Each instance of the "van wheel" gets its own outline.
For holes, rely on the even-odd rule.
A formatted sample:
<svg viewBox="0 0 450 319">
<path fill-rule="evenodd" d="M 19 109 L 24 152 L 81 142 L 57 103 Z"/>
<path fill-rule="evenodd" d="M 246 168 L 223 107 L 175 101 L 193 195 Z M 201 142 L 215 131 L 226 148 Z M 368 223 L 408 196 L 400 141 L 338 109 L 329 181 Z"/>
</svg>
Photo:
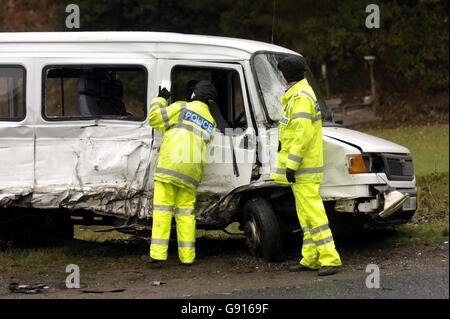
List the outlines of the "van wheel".
<svg viewBox="0 0 450 319">
<path fill-rule="evenodd" d="M 246 244 L 250 251 L 258 257 L 262 257 L 267 261 L 281 261 L 284 250 L 281 227 L 280 226 L 277 218 L 269 202 L 262 198 L 255 198 L 247 201 L 244 206 L 244 211 L 243 222 L 246 239 Z"/>
</svg>

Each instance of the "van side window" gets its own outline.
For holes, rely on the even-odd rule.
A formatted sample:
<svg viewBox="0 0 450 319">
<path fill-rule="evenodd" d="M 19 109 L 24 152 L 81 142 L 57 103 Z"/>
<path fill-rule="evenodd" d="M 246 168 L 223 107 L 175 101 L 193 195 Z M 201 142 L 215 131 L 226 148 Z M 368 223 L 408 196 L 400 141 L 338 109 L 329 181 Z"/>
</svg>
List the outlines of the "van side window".
<svg viewBox="0 0 450 319">
<path fill-rule="evenodd" d="M 227 128 L 240 128 L 247 129 L 246 115 L 244 109 L 244 103 L 242 95 L 239 73 L 232 69 L 228 69 L 184 66 L 177 66 L 172 69 L 171 76 L 172 90 L 173 94 L 171 98 L 171 103 L 178 101 L 189 101 L 195 82 L 201 80 L 210 80 L 215 86 L 218 93 L 218 97 L 214 104 L 210 108 L 210 112 L 217 124 L 217 128 L 222 132 Z"/>
<path fill-rule="evenodd" d="M 48 120 L 60 120 L 75 119 L 98 118 L 143 121 L 146 117 L 147 79 L 147 73 L 145 68 L 140 66 L 76 66 L 50 66 L 45 68 L 43 72 L 44 85 L 43 92 L 43 117 Z"/>
<path fill-rule="evenodd" d="M 25 81 L 25 69 L 20 66 L 0 66 L 0 121 L 22 121 L 25 117 L 25 89 L 24 85 Z"/>
</svg>

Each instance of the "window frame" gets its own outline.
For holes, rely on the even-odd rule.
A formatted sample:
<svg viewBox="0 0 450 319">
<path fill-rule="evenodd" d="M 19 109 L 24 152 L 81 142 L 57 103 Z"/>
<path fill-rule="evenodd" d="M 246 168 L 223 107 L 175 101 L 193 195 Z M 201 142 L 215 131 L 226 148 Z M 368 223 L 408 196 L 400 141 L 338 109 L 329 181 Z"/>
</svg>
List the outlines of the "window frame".
<svg viewBox="0 0 450 319">
<path fill-rule="evenodd" d="M 243 109 L 245 120 L 245 127 L 241 127 L 236 125 L 239 123 L 235 123 L 236 117 L 240 114 L 236 114 L 236 88 L 234 80 L 237 75 L 239 82 L 239 86 L 241 94 L 242 102 L 245 103 L 244 99 L 242 82 L 239 73 L 233 73 L 235 74 L 231 74 L 230 78 L 231 88 L 231 101 L 232 107 L 231 111 L 232 121 L 233 126 L 234 129 L 239 128 L 246 130 L 248 128 L 249 124 L 248 122 L 249 120 L 246 113 L 245 109 L 245 105 L 243 105 Z"/>
<path fill-rule="evenodd" d="M 233 113 L 235 106 L 234 107 L 233 87 L 232 76 L 237 74 L 241 89 L 242 93 L 245 88 L 247 90 L 246 82 L 242 83 L 242 80 L 240 74 L 236 69 L 228 67 L 226 64 L 222 66 L 217 66 L 199 65 L 184 63 L 179 64 L 174 64 L 170 69 L 170 79 L 172 83 L 174 73 L 176 68 L 182 68 L 204 70 L 225 70 L 229 72 L 233 71 L 236 73 L 232 74 L 230 73 L 229 79 L 231 84 L 231 91 L 226 93 L 228 95 L 230 92 L 230 96 L 227 96 L 231 107 L 231 113 Z M 224 115 L 222 111 L 222 115 L 227 122 L 231 129 L 235 129 L 234 124 L 234 118 L 232 119 L 233 123 L 229 124 L 227 118 L 229 114 L 227 109 Z M 245 109 L 245 101 L 243 93 L 242 94 L 242 98 L 244 105 L 244 109 L 245 115 L 247 119 L 247 124 L 245 130 L 246 130 L 251 126 L 248 119 L 247 113 Z M 251 105 L 249 100 L 248 105 L 251 113 Z M 245 82 L 245 75 L 242 69 L 243 79 Z"/>
<path fill-rule="evenodd" d="M 23 113 L 22 117 L 18 118 L 6 118 L 0 117 L 0 122 L 21 122 L 25 120 L 27 115 L 27 109 L 26 105 L 27 105 L 26 101 L 27 101 L 26 97 L 27 91 L 27 71 L 25 66 L 20 64 L 0 64 L 0 68 L 17 68 L 22 70 L 23 72 L 23 89 L 22 98 L 23 110 L 22 108 Z"/>
<path fill-rule="evenodd" d="M 147 120 L 148 113 L 147 102 L 149 79 L 147 66 L 140 64 L 107 64 L 87 63 L 85 64 L 50 64 L 46 65 L 42 68 L 41 81 L 41 116 L 44 121 L 53 122 L 78 121 L 101 120 L 128 121 L 141 123 Z M 109 68 L 139 68 L 144 71 L 146 82 L 144 96 L 145 94 L 145 114 L 141 117 L 136 117 L 131 119 L 127 118 L 128 119 L 119 118 L 114 115 L 79 116 L 52 117 L 48 117 L 45 113 L 45 103 L 46 93 L 45 95 L 46 87 L 47 71 L 52 68 L 96 68 L 94 67 Z"/>
</svg>

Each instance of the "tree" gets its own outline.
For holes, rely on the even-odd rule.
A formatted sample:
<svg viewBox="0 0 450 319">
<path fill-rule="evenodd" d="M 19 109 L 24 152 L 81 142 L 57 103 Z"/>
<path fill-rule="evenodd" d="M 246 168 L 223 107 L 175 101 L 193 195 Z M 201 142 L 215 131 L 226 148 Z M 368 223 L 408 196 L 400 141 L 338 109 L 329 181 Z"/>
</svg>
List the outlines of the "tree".
<svg viewBox="0 0 450 319">
<path fill-rule="evenodd" d="M 218 22 L 220 14 L 223 9 L 223 0 L 218 0 L 214 2 L 196 0 L 190 1 L 186 1 L 168 0 L 164 1 L 152 0 L 145 1 L 133 0 L 98 0 L 94 2 L 87 0 L 80 0 L 76 2 L 79 5 L 81 13 L 81 28 L 76 31 L 154 31 L 177 32 L 198 34 L 219 35 L 220 31 Z M 60 30 L 66 30 L 64 20 L 64 7 L 60 6 L 58 10 L 57 18 L 54 24 L 55 29 Z"/>
</svg>

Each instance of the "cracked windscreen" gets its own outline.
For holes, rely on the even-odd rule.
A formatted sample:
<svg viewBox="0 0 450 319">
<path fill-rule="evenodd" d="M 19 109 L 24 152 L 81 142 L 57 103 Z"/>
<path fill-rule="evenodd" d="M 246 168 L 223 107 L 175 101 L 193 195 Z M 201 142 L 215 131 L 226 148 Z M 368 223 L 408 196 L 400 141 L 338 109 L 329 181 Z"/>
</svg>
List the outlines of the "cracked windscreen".
<svg viewBox="0 0 450 319">
<path fill-rule="evenodd" d="M 283 58 L 287 56 L 287 54 L 274 53 L 257 53 L 252 60 L 252 65 L 255 72 L 262 96 L 262 100 L 266 110 L 267 115 L 270 120 L 277 123 L 281 118 L 281 112 L 282 108 L 280 100 L 280 96 L 289 88 L 284 82 L 277 67 L 278 62 Z M 319 102 L 322 114 L 323 121 L 334 122 L 331 112 L 326 105 L 322 95 L 317 85 L 313 75 L 308 66 L 307 65 L 306 78 L 313 89 Z"/>
</svg>

